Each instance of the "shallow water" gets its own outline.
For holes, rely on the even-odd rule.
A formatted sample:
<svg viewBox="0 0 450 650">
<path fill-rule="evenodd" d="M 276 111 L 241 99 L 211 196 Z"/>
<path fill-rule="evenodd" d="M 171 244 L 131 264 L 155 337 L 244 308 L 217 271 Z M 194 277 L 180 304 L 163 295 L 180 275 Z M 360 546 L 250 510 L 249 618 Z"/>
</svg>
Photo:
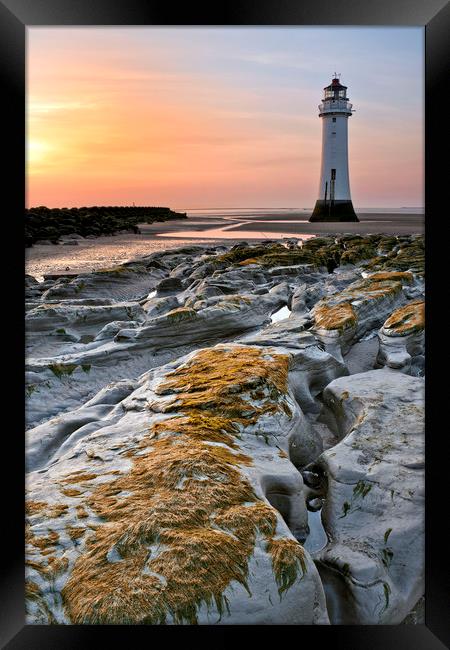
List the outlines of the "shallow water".
<svg viewBox="0 0 450 650">
<path fill-rule="evenodd" d="M 64 246 L 56 245 L 48 246 L 36 245 L 25 250 L 26 262 L 26 273 L 43 279 L 43 275 L 53 273 L 87 273 L 111 266 L 129 261 L 139 256 L 143 256 L 173 248 L 177 248 L 185 244 L 193 245 L 192 239 L 183 241 L 178 238 L 157 240 L 144 235 L 127 234 L 127 235 L 104 236 L 89 240 L 81 240 L 78 246 Z M 202 239 L 198 236 L 196 244 L 211 244 L 209 240 Z"/>
<path fill-rule="evenodd" d="M 311 554 L 319 551 L 323 549 L 327 543 L 328 539 L 322 524 L 321 515 L 321 510 L 314 512 L 308 511 L 308 523 L 310 530 L 309 534 L 303 545 L 306 550 Z"/>
<path fill-rule="evenodd" d="M 270 239 L 297 238 L 308 239 L 316 236 L 312 234 L 265 231 L 241 230 L 234 230 L 231 228 L 237 228 L 245 224 L 237 222 L 231 226 L 227 226 L 223 228 L 206 228 L 201 230 L 191 231 L 193 230 L 175 231 L 168 233 L 160 233 L 155 236 L 162 238 L 172 238 L 195 239 L 199 237 L 215 239 L 215 240 L 232 239 L 252 239 L 256 240 L 263 239 Z"/>
<path fill-rule="evenodd" d="M 256 207 L 250 208 L 187 208 L 183 207 L 174 209 L 181 212 L 186 212 L 189 216 L 193 215 L 204 216 L 205 214 L 213 216 L 249 216 L 254 214 L 261 215 L 275 213 L 284 214 L 306 212 L 308 217 L 312 211 L 314 206 L 308 207 L 289 207 L 291 208 L 277 207 L 270 208 L 264 207 L 260 208 Z M 368 207 L 355 206 L 356 213 L 369 214 L 424 214 L 424 207 L 415 206 L 411 207 L 410 206 L 397 208 L 387 207 L 376 207 L 366 208 Z"/>
</svg>

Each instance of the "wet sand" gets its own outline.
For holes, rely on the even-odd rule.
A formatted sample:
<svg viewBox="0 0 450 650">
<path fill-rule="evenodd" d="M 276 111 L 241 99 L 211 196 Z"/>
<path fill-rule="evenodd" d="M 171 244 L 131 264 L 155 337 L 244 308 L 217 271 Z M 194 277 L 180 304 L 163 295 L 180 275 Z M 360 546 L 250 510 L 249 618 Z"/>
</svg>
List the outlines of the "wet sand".
<svg viewBox="0 0 450 650">
<path fill-rule="evenodd" d="M 156 239 L 152 236 L 127 234 L 101 237 L 87 240 L 79 240 L 79 246 L 46 245 L 39 245 L 26 249 L 26 273 L 41 279 L 44 275 L 62 273 L 73 274 L 90 272 L 128 261 L 134 258 L 150 254 L 154 252 L 182 246 L 186 244 L 192 245 L 194 243 L 209 244 L 211 240 L 201 239 L 197 241 L 177 239 Z"/>
<path fill-rule="evenodd" d="M 95 239 L 79 240 L 79 246 L 41 245 L 26 249 L 26 272 L 40 279 L 46 274 L 90 272 L 158 251 L 185 245 L 201 244 L 206 245 L 233 244 L 243 240 L 250 241 L 298 237 L 305 239 L 315 235 L 343 233 L 367 234 L 372 233 L 399 234 L 424 233 L 424 215 L 398 213 L 392 214 L 382 213 L 358 214 L 360 223 L 308 223 L 310 212 L 299 211 L 247 212 L 241 215 L 224 210 L 220 215 L 193 215 L 187 219 L 140 225 L 141 233 L 99 237 Z"/>
</svg>

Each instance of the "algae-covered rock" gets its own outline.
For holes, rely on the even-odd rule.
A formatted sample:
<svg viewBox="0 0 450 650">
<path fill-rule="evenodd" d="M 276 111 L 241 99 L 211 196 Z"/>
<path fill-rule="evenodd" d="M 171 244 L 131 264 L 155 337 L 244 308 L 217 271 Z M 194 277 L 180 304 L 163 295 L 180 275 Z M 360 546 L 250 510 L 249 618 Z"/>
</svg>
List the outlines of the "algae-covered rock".
<svg viewBox="0 0 450 650">
<path fill-rule="evenodd" d="M 420 275 L 424 275 L 425 256 L 424 243 L 423 237 L 412 238 L 408 241 L 399 242 L 393 249 L 386 253 L 375 257 L 367 262 L 366 268 L 372 270 L 378 269 L 382 270 L 409 271 Z"/>
<path fill-rule="evenodd" d="M 380 343 L 376 363 L 376 368 L 385 366 L 410 374 L 423 374 L 424 366 L 424 339 L 425 317 L 425 302 L 420 300 L 415 300 L 394 311 L 385 322 L 378 335 Z"/>
<path fill-rule="evenodd" d="M 99 272 L 35 282 L 27 278 L 26 403 L 27 435 L 27 623 L 48 624 L 328 624 L 324 588 L 333 624 L 400 623 L 423 594 L 423 403 L 423 237 L 343 234 L 293 241 L 242 242 L 234 246 L 192 246 L 162 251 L 119 265 L 112 262 Z"/>
<path fill-rule="evenodd" d="M 350 284 L 341 292 L 324 297 L 316 303 L 311 311 L 314 321 L 314 331 L 327 350 L 338 356 L 347 353 L 353 341 L 359 338 L 375 327 L 379 327 L 394 308 L 404 303 L 407 299 L 403 288 L 411 283 L 413 278 L 412 273 L 376 273 Z"/>
<path fill-rule="evenodd" d="M 267 326 L 258 333 L 244 335 L 237 340 L 246 345 L 269 346 L 279 351 L 288 352 L 291 357 L 289 374 L 291 387 L 297 402 L 304 411 L 310 413 L 317 413 L 320 409 L 320 403 L 317 398 L 325 387 L 334 379 L 348 373 L 345 363 L 319 347 L 316 337 L 310 332 L 304 330 L 308 322 L 303 318 L 290 317 L 284 321 Z"/>
<path fill-rule="evenodd" d="M 253 347 L 226 345 L 209 350 L 202 350 L 147 375 L 140 382 L 140 386 L 115 405 L 98 403 L 83 408 L 92 414 L 97 410 L 98 422 L 87 421 L 82 411 L 46 433 L 54 442 L 48 462 L 27 476 L 27 619 L 29 623 L 116 624 L 228 624 L 315 624 L 328 622 L 322 586 L 315 565 L 298 540 L 306 536 L 307 520 L 301 476 L 289 460 L 294 445 L 302 446 L 302 415 L 289 388 L 289 356 Z M 37 432 L 29 432 L 32 439 L 38 439 Z M 29 454 L 37 454 L 30 445 Z"/>
</svg>

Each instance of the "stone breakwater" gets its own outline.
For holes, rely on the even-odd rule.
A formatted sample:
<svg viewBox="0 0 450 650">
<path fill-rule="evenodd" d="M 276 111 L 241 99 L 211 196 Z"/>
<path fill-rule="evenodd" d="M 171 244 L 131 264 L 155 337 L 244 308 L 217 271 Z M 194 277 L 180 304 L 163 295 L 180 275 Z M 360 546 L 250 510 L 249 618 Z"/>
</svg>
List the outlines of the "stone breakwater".
<svg viewBox="0 0 450 650">
<path fill-rule="evenodd" d="M 26 494 L 26 563 L 27 623 L 45 624 L 394 624 L 402 622 L 424 595 L 424 246 L 422 237 L 385 235 L 321 237 L 309 240 L 207 247 L 193 246 L 160 252 L 100 271 L 40 282 L 26 277 Z"/>
<path fill-rule="evenodd" d="M 166 207 L 106 206 L 96 206 L 77 208 L 49 208 L 42 206 L 25 210 L 25 246 L 30 247 L 34 244 L 52 245 L 50 244 L 78 245 L 78 241 L 86 238 L 95 238 L 101 235 L 109 235 L 126 232 L 140 233 L 137 223 L 152 223 L 156 221 L 163 221 L 187 218 L 185 213 L 177 213 Z"/>
</svg>

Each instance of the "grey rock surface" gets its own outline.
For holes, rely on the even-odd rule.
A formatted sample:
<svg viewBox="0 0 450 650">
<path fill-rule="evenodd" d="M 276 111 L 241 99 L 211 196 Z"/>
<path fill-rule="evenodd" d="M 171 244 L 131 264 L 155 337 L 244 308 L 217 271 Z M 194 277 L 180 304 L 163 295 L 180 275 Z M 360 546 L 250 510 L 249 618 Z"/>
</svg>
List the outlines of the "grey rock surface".
<svg viewBox="0 0 450 650">
<path fill-rule="evenodd" d="M 26 276 L 27 622 L 45 624 L 392 624 L 418 622 L 424 589 L 423 568 L 423 411 L 424 329 L 419 304 L 424 298 L 422 238 L 348 234 L 308 240 L 213 246 L 191 246 L 163 251 L 92 273 L 46 277 L 43 283 Z"/>
<path fill-rule="evenodd" d="M 402 375 L 387 368 L 336 379 L 324 390 L 324 402 L 334 417 L 334 427 L 341 441 L 321 456 L 317 464 L 325 471 L 328 482 L 327 497 L 321 515 L 329 541 L 323 550 L 315 557 L 328 595 L 328 607 L 332 623 L 344 624 L 399 624 L 413 607 L 424 591 L 424 379 Z"/>
<path fill-rule="evenodd" d="M 136 623 L 147 621 L 173 623 L 191 619 L 204 624 L 328 624 L 324 593 L 315 564 L 297 540 L 307 537 L 307 518 L 302 477 L 289 459 L 301 455 L 310 460 L 310 431 L 283 373 L 289 373 L 290 355 L 230 344 L 193 353 L 141 377 L 137 384 L 122 382 L 104 390 L 83 407 L 52 420 L 28 432 L 27 441 L 29 529 L 27 579 L 35 594 L 29 602 L 29 621 L 43 623 Z M 217 491 L 222 501 L 206 515 L 177 507 L 175 528 L 159 519 L 147 524 L 140 513 L 140 493 L 149 489 L 166 502 L 166 513 L 183 499 L 207 504 Z M 189 536 L 185 553 L 193 553 L 193 560 L 206 562 L 208 570 L 194 579 L 200 594 L 192 614 L 180 600 L 179 589 L 185 578 L 170 563 L 183 534 Z M 208 378 L 216 388 L 205 410 L 208 386 L 197 410 L 190 401 L 197 399 L 195 390 L 190 392 L 189 372 L 202 371 L 208 361 Z M 163 464 L 150 489 L 141 484 L 142 463 L 154 463 L 159 454 Z M 197 440 L 197 418 L 216 418 L 220 412 L 222 430 L 208 431 Z M 222 576 L 234 566 L 241 568 L 223 583 L 222 597 L 210 598 L 211 584 L 222 584 Z M 202 556 L 214 540 L 228 548 L 223 558 L 219 552 Z M 182 380 L 187 373 L 185 403 L 176 384 L 170 387 L 174 374 Z M 137 595 L 144 584 L 159 597 L 144 601 Z M 57 576 L 46 570 L 48 545 L 52 546 L 52 567 L 58 567 Z M 244 378 L 236 361 L 242 354 L 251 368 Z M 246 512 L 256 517 L 254 534 L 246 526 Z M 234 404 L 239 414 L 227 415 L 227 403 Z M 165 542 L 162 546 L 150 530 L 159 530 Z M 197 523 L 193 541 L 188 541 L 194 518 Z M 106 495 L 123 495 L 123 512 L 116 499 Z M 108 571 L 108 581 L 99 583 L 101 571 Z M 179 477 L 177 482 L 167 482 L 167 472 Z M 180 445 L 185 446 L 186 460 L 179 457 Z M 133 543 L 132 555 L 128 556 L 127 543 Z M 133 558 L 134 573 L 128 567 L 129 557 Z M 185 533 L 179 517 L 187 519 Z M 245 530 L 251 541 L 239 537 Z M 248 550 L 240 557 L 241 543 Z M 239 418 L 239 426 L 227 418 Z"/>
</svg>

